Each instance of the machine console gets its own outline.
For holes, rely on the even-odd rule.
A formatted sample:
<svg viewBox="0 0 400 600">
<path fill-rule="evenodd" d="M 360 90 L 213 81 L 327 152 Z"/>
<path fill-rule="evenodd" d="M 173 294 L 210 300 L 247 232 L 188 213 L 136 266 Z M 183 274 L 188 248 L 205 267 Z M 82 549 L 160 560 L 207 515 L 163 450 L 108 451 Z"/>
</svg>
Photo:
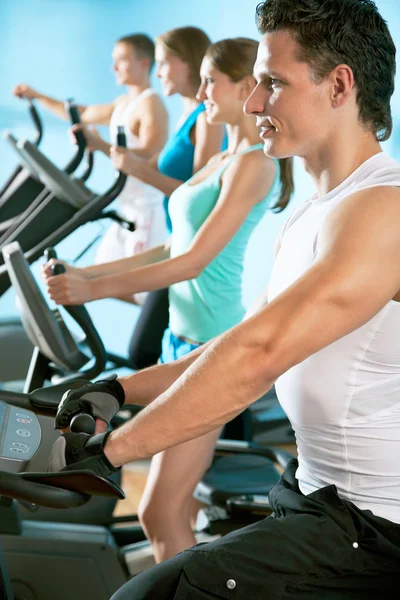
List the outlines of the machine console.
<svg viewBox="0 0 400 600">
<path fill-rule="evenodd" d="M 22 472 L 38 450 L 41 439 L 41 428 L 37 416 L 32 412 L 28 410 L 18 408 L 0 401 L 0 470 L 4 470 L 10 472 Z"/>
</svg>

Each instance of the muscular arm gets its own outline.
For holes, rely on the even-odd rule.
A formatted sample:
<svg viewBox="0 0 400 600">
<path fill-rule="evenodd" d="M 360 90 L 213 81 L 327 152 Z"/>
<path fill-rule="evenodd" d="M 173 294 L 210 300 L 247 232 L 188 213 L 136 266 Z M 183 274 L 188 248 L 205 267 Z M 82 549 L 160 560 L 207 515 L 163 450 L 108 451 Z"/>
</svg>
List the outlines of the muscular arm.
<svg viewBox="0 0 400 600">
<path fill-rule="evenodd" d="M 318 255 L 313 266 L 280 295 L 254 316 L 216 339 L 170 388 L 160 396 L 134 420 L 112 434 L 106 447 L 106 454 L 113 464 L 120 465 L 135 459 L 153 455 L 161 450 L 207 433 L 231 419 L 267 391 L 279 376 L 311 355 L 365 324 L 398 293 L 400 286 L 400 237 L 397 232 L 400 219 L 400 192 L 392 188 L 381 187 L 359 192 L 341 203 L 332 213 L 319 233 Z"/>
<path fill-rule="evenodd" d="M 125 392 L 126 398 L 125 402 L 145 406 L 149 404 L 170 387 L 186 370 L 207 348 L 211 342 L 208 342 L 181 358 L 170 363 L 157 365 L 144 369 L 126 377 L 119 378 L 120 383 L 122 384 Z"/>
<path fill-rule="evenodd" d="M 15 86 L 12 93 L 19 98 L 24 98 L 37 99 L 47 109 L 61 119 L 68 120 L 69 118 L 68 112 L 65 110 L 64 101 L 59 100 L 50 96 L 46 95 L 23 83 Z M 88 124 L 108 124 L 113 110 L 116 103 L 107 103 L 109 104 L 92 105 L 88 106 L 78 105 L 78 109 L 80 113 L 82 122 Z"/>
<path fill-rule="evenodd" d="M 60 119 L 67 120 L 69 119 L 69 114 L 65 109 L 64 102 L 43 94 L 39 93 L 35 97 L 45 108 L 51 112 Z M 80 113 L 86 109 L 81 104 L 78 108 Z"/>
<path fill-rule="evenodd" d="M 137 134 L 139 141 L 139 145 L 135 147 L 134 151 L 137 156 L 142 158 L 149 159 L 161 151 L 167 141 L 168 133 L 168 114 L 164 105 L 161 99 L 158 95 L 153 94 L 141 101 L 140 108 L 139 130 Z M 133 123 L 130 129 L 135 133 Z"/>
</svg>

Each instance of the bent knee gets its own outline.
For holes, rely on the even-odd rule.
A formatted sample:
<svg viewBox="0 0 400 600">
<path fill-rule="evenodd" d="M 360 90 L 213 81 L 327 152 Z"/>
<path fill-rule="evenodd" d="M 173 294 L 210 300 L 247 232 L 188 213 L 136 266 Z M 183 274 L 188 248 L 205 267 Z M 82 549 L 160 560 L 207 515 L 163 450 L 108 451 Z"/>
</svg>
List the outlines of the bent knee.
<svg viewBox="0 0 400 600">
<path fill-rule="evenodd" d="M 188 510 L 186 510 L 186 502 L 181 503 L 171 499 L 166 498 L 162 501 L 158 499 L 150 498 L 152 499 L 142 499 L 139 504 L 138 511 L 138 517 L 141 524 L 147 531 L 155 528 L 168 526 L 169 529 L 172 524 L 187 518 Z"/>
</svg>

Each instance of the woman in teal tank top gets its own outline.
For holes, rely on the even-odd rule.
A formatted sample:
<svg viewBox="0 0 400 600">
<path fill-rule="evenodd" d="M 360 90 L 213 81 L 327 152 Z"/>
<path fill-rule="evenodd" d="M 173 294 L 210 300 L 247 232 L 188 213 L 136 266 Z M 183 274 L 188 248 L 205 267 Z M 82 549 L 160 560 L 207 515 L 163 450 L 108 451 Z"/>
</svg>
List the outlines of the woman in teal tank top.
<svg viewBox="0 0 400 600">
<path fill-rule="evenodd" d="M 98 266 L 54 277 L 49 277 L 47 281 L 50 295 L 57 303 L 78 304 L 99 298 L 117 296 L 170 286 L 170 327 L 165 334 L 161 359 L 166 362 L 196 348 L 239 322 L 244 316 L 241 294 L 244 254 L 251 232 L 270 206 L 280 211 L 286 206 L 293 188 L 290 160 L 276 161 L 264 155 L 254 117 L 244 116 L 243 105 L 256 84 L 252 73 L 259 43 L 245 38 L 235 38 L 212 44 L 201 65 L 201 85 L 197 96 L 204 101 L 208 123 L 226 123 L 228 135 L 228 150 L 219 153 L 201 170 L 173 193 L 170 199 L 170 209 L 173 228 L 167 259 L 153 263 L 148 252 L 142 254 L 142 264 L 128 259 L 108 264 L 108 273 L 100 272 Z M 192 495 L 194 488 L 211 462 L 214 445 L 221 431 L 215 431 L 202 437 L 164 451 L 154 457 L 139 512 L 141 522 L 152 545 L 156 560 L 161 561 L 194 544 L 191 521 L 196 508 Z"/>
</svg>

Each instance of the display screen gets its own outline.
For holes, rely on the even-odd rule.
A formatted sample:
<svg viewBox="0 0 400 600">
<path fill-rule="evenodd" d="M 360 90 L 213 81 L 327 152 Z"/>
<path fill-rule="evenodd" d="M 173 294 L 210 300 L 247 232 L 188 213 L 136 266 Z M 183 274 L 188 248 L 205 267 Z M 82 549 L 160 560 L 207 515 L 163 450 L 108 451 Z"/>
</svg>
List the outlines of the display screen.
<svg viewBox="0 0 400 600">
<path fill-rule="evenodd" d="M 5 415 L 6 407 L 4 403 L 2 402 L 0 402 L 0 431 L 1 431 L 3 423 L 4 415 Z"/>
</svg>

